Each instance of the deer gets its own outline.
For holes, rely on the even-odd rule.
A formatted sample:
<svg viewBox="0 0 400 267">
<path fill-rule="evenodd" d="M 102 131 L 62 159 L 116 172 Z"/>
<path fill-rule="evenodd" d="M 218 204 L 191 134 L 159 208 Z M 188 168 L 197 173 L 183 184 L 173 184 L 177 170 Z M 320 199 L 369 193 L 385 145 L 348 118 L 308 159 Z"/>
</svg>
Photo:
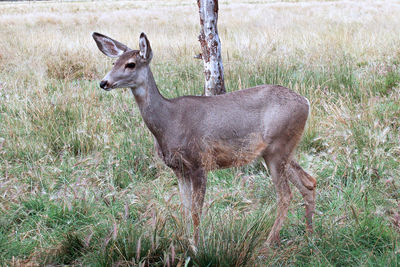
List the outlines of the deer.
<svg viewBox="0 0 400 267">
<path fill-rule="evenodd" d="M 180 197 L 182 204 L 182 213 L 189 235 L 193 226 L 193 240 L 195 247 L 199 240 L 199 228 L 206 191 L 207 173 L 212 170 L 246 165 L 258 158 L 263 158 L 268 168 L 277 196 L 276 218 L 266 241 L 268 246 L 280 242 L 279 234 L 287 214 L 292 197 L 289 181 L 300 191 L 305 203 L 306 233 L 313 233 L 313 217 L 315 210 L 316 179 L 310 175 L 295 161 L 293 154 L 302 136 L 309 113 L 310 105 L 307 99 L 290 89 L 277 85 L 261 85 L 220 95 L 210 96 L 184 96 L 171 99 L 164 98 L 158 89 L 150 67 L 153 54 L 149 41 L 145 33 L 141 33 L 139 39 L 139 50 L 133 50 L 124 44 L 94 31 L 92 35 L 100 51 L 109 57 L 116 58 L 113 68 L 105 76 L 100 83 L 100 87 L 107 91 L 117 88 L 130 88 L 145 124 L 153 135 L 155 149 L 158 155 L 177 177 Z"/>
</svg>

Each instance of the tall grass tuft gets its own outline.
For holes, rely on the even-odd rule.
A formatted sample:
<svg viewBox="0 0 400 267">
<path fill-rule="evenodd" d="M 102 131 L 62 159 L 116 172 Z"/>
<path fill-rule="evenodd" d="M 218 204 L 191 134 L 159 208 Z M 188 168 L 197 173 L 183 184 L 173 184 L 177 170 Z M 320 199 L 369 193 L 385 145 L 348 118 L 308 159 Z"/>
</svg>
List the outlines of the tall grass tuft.
<svg viewBox="0 0 400 267">
<path fill-rule="evenodd" d="M 273 219 L 270 215 L 270 210 L 258 210 L 251 214 L 239 214 L 229 209 L 226 209 L 209 216 L 203 220 L 200 233 L 201 238 L 196 253 L 189 249 L 189 254 L 195 266 L 253 266 L 264 244 L 273 223 Z"/>
</svg>

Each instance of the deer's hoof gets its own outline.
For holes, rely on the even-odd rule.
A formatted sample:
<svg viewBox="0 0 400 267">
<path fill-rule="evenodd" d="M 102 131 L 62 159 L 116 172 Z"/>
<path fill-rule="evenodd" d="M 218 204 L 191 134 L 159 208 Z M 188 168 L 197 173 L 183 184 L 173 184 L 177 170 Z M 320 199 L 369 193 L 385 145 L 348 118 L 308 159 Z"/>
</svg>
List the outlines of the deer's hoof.
<svg viewBox="0 0 400 267">
<path fill-rule="evenodd" d="M 198 251 L 197 246 L 193 239 L 189 239 L 188 242 L 189 240 L 189 248 L 194 255 L 196 255 Z"/>
<path fill-rule="evenodd" d="M 274 236 L 269 236 L 266 243 L 267 246 L 270 247 L 275 245 L 278 246 L 281 244 L 279 235 L 272 235 Z"/>
</svg>

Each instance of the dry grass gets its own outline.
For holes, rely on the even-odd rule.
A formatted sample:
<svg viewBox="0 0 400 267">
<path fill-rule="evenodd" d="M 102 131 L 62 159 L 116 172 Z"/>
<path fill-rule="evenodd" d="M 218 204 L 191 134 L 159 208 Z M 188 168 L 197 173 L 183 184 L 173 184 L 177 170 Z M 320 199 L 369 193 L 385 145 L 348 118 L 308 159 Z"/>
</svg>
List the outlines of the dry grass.
<svg viewBox="0 0 400 267">
<path fill-rule="evenodd" d="M 282 244 L 265 257 L 259 258 L 272 218 L 269 214 L 275 203 L 274 190 L 262 164 L 257 162 L 245 168 L 213 172 L 209 176 L 203 232 L 203 244 L 197 256 L 190 253 L 184 236 L 175 177 L 154 154 L 151 136 L 141 119 L 131 94 L 126 89 L 108 93 L 98 90 L 97 83 L 111 67 L 111 60 L 100 53 L 91 37 L 93 31 L 102 32 L 137 49 L 139 32 L 146 31 L 154 51 L 153 70 L 161 92 L 168 97 L 201 93 L 203 84 L 202 64 L 192 57 L 199 52 L 197 7 L 195 1 L 116 1 L 112 2 L 0 2 L 0 188 L 0 265 L 44 264 L 123 265 L 155 264 L 234 265 L 246 260 L 248 265 L 370 265 L 395 266 L 399 264 L 399 235 L 400 119 L 400 4 L 396 1 L 299 1 L 220 1 L 219 30 L 222 44 L 226 83 L 229 91 L 264 83 L 279 84 L 290 87 L 308 97 L 312 106 L 311 116 L 298 155 L 300 163 L 318 179 L 318 196 L 315 237 L 309 239 L 303 236 L 304 226 L 302 200 L 297 193 L 282 234 Z"/>
</svg>

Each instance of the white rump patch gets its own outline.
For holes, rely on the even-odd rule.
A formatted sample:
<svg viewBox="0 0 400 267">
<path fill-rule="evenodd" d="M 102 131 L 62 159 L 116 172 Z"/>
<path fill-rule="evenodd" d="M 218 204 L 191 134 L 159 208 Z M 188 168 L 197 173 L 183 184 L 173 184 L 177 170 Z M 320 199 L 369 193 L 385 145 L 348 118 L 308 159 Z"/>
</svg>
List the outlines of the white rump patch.
<svg viewBox="0 0 400 267">
<path fill-rule="evenodd" d="M 311 109 L 310 100 L 309 102 L 308 98 L 304 97 L 307 102 L 308 106 L 308 115 L 309 117 L 311 113 Z"/>
</svg>

